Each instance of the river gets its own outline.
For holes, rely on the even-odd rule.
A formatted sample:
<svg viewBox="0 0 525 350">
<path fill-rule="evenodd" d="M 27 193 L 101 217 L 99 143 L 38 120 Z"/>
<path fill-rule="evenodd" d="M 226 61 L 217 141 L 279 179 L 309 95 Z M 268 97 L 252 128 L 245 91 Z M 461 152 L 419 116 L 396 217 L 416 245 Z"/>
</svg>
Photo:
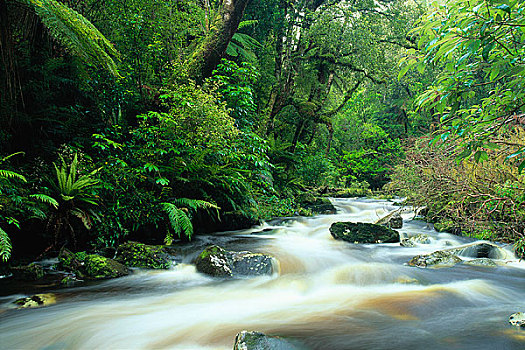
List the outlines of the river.
<svg viewBox="0 0 525 350">
<path fill-rule="evenodd" d="M 436 232 L 424 222 L 412 219 L 414 213 L 404 212 L 405 223 L 400 232 L 410 235 L 425 233 L 432 237 L 431 243 L 412 248 L 402 247 L 398 244 L 358 245 L 332 239 L 328 229 L 331 223 L 339 221 L 371 222 L 396 208 L 392 202 L 366 199 L 333 199 L 338 214 L 279 220 L 249 230 L 198 237 L 193 244 L 180 248 L 178 264 L 170 270 L 138 271 L 129 276 L 56 291 L 58 303 L 45 308 L 16 310 L 11 305 L 12 301 L 25 295 L 11 295 L 0 298 L 0 349 L 232 349 L 235 335 L 242 330 L 254 330 L 295 339 L 311 349 L 525 349 L 525 332 L 508 326 L 508 315 L 518 311 L 525 311 L 525 263 L 516 260 L 500 261 L 504 265 L 492 268 L 459 264 L 452 268 L 422 269 L 405 265 L 413 256 L 472 241 L 467 238 Z M 197 272 L 191 262 L 204 247 L 212 242 L 230 250 L 248 250 L 271 254 L 280 261 L 280 272 L 274 275 L 245 279 L 227 280 L 211 278 Z"/>
</svg>

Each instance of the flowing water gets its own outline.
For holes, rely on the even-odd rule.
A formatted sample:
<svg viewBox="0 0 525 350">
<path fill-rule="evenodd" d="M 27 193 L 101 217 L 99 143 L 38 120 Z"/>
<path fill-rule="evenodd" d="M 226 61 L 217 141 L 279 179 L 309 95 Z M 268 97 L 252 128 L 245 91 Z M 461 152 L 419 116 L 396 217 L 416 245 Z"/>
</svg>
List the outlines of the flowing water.
<svg viewBox="0 0 525 350">
<path fill-rule="evenodd" d="M 232 349 L 235 335 L 242 330 L 253 330 L 292 338 L 312 349 L 525 349 L 525 331 L 511 328 L 507 323 L 509 314 L 525 310 L 525 264 L 516 260 L 499 261 L 503 265 L 493 268 L 458 265 L 452 268 L 422 269 L 403 265 L 413 256 L 472 241 L 466 238 L 436 232 L 423 222 L 410 220 L 414 213 L 404 212 L 405 225 L 400 231 L 404 235 L 427 234 L 432 237 L 431 243 L 408 249 L 395 244 L 358 245 L 334 240 L 328 230 L 331 223 L 338 221 L 371 222 L 397 208 L 390 202 L 373 200 L 335 199 L 338 214 L 283 220 L 254 229 L 212 236 L 200 236 L 193 245 L 181 248 L 179 254 L 180 263 L 169 271 L 137 271 L 133 275 L 75 288 L 56 290 L 58 304 L 38 309 L 5 309 L 14 300 L 25 295 L 11 295 L 0 299 L 4 309 L 0 313 L 0 349 Z M 208 277 L 197 272 L 191 262 L 204 247 L 212 242 L 231 250 L 249 250 L 271 254 L 280 261 L 280 272 L 274 275 L 247 279 L 225 280 Z"/>
</svg>

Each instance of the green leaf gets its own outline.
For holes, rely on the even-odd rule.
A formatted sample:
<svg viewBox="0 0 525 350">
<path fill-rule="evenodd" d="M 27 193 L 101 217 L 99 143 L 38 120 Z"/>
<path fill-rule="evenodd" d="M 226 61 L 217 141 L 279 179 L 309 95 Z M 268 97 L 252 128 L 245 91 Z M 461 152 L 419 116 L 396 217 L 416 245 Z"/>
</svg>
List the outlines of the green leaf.
<svg viewBox="0 0 525 350">
<path fill-rule="evenodd" d="M 498 9 L 502 10 L 507 13 L 509 14 L 511 13 L 511 9 L 507 4 L 503 4 L 496 7 L 496 9 Z"/>
</svg>

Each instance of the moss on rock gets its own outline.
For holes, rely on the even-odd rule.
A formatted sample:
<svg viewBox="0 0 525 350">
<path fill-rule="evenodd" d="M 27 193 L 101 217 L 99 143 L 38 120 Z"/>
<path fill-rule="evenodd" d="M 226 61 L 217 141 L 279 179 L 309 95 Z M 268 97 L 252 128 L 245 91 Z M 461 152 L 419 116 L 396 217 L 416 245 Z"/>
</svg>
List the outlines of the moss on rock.
<svg viewBox="0 0 525 350">
<path fill-rule="evenodd" d="M 59 263 L 62 268 L 73 273 L 80 278 L 92 280 L 114 278 L 124 276 L 129 274 L 129 269 L 124 265 L 114 260 L 95 254 L 88 254 L 84 252 L 73 253 L 65 248 L 61 250 L 59 257 Z"/>
<path fill-rule="evenodd" d="M 330 230 L 331 235 L 336 239 L 344 240 L 353 243 L 395 243 L 400 241 L 399 233 L 396 231 L 381 225 L 367 223 L 337 222 L 331 225 Z"/>
<path fill-rule="evenodd" d="M 44 277 L 44 272 L 43 267 L 34 263 L 25 266 L 21 266 L 11 267 L 10 270 L 14 278 L 20 280 L 36 280 L 40 279 Z"/>
<path fill-rule="evenodd" d="M 125 265 L 131 267 L 154 269 L 168 269 L 173 265 L 169 255 L 162 247 L 143 244 L 136 242 L 128 242 L 118 246 L 116 260 Z"/>
<path fill-rule="evenodd" d="M 18 306 L 19 309 L 24 308 L 36 308 L 51 305 L 56 303 L 56 298 L 54 294 L 49 293 L 45 294 L 37 294 L 30 297 L 22 298 L 16 300 L 13 303 Z"/>
</svg>

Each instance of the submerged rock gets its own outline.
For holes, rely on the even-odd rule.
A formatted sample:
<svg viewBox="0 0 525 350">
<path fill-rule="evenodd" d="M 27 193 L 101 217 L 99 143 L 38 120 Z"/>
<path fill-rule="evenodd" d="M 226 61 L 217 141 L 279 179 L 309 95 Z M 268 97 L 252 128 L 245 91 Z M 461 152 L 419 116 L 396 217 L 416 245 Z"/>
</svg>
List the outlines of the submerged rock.
<svg viewBox="0 0 525 350">
<path fill-rule="evenodd" d="M 16 300 L 16 301 L 12 302 L 17 305 L 19 309 L 22 308 L 36 308 L 51 305 L 56 303 L 56 298 L 54 294 L 49 293 L 47 294 L 37 294 L 30 297 L 22 298 Z"/>
<path fill-rule="evenodd" d="M 132 267 L 155 269 L 169 269 L 172 265 L 169 254 L 161 247 L 148 245 L 136 242 L 129 242 L 122 244 L 118 247 L 115 260 L 127 266 Z"/>
<path fill-rule="evenodd" d="M 256 276 L 261 275 L 271 275 L 274 271 L 274 258 L 268 255 L 244 251 L 240 252 L 236 252 L 228 251 L 218 246 L 214 245 L 206 248 L 197 258 L 195 262 L 197 271 L 213 276 L 218 277 Z"/>
<path fill-rule="evenodd" d="M 499 266 L 491 259 L 487 258 L 477 258 L 479 259 L 468 260 L 470 261 L 465 261 L 464 264 L 473 266 L 488 267 L 495 267 Z"/>
<path fill-rule="evenodd" d="M 25 266 L 21 266 L 11 267 L 10 270 L 14 278 L 20 280 L 36 280 L 40 279 L 44 277 L 44 270 L 42 266 L 34 263 Z"/>
<path fill-rule="evenodd" d="M 331 225 L 330 230 L 331 235 L 336 239 L 340 239 L 354 243 L 395 243 L 400 241 L 399 233 L 396 231 L 381 225 L 367 223 L 337 222 Z"/>
<path fill-rule="evenodd" d="M 401 229 L 403 225 L 403 220 L 400 213 L 402 209 L 403 208 L 393 211 L 382 218 L 376 221 L 375 224 L 387 226 L 387 227 L 395 229 Z"/>
<path fill-rule="evenodd" d="M 414 247 L 420 244 L 430 244 L 430 237 L 426 234 L 417 234 L 417 235 L 405 238 L 402 239 L 400 245 L 404 247 Z"/>
<path fill-rule="evenodd" d="M 88 254 L 84 252 L 73 253 L 67 249 L 63 248 L 60 253 L 59 258 L 59 263 L 62 268 L 73 273 L 80 278 L 93 280 L 114 278 L 124 276 L 129 274 L 129 269 L 124 265 L 114 260 L 95 254 Z"/>
<path fill-rule="evenodd" d="M 479 241 L 451 248 L 444 250 L 450 252 L 453 254 L 460 256 L 471 258 L 478 258 L 501 259 L 515 259 L 514 254 L 509 252 L 497 245 L 493 243 L 486 241 Z"/>
<path fill-rule="evenodd" d="M 424 268 L 431 267 L 451 267 L 462 261 L 459 257 L 455 255 L 450 252 L 444 251 L 437 251 L 430 254 L 423 255 L 419 255 L 411 259 L 408 263 L 408 265 L 418 267 Z"/>
<path fill-rule="evenodd" d="M 525 313 L 521 312 L 519 312 L 512 314 L 509 318 L 509 323 L 514 326 L 518 327 L 525 328 Z"/>
<path fill-rule="evenodd" d="M 234 350 L 298 350 L 303 348 L 300 347 L 287 340 L 277 336 L 268 336 L 263 333 L 254 331 L 243 331 L 238 333 L 235 339 Z"/>
</svg>

